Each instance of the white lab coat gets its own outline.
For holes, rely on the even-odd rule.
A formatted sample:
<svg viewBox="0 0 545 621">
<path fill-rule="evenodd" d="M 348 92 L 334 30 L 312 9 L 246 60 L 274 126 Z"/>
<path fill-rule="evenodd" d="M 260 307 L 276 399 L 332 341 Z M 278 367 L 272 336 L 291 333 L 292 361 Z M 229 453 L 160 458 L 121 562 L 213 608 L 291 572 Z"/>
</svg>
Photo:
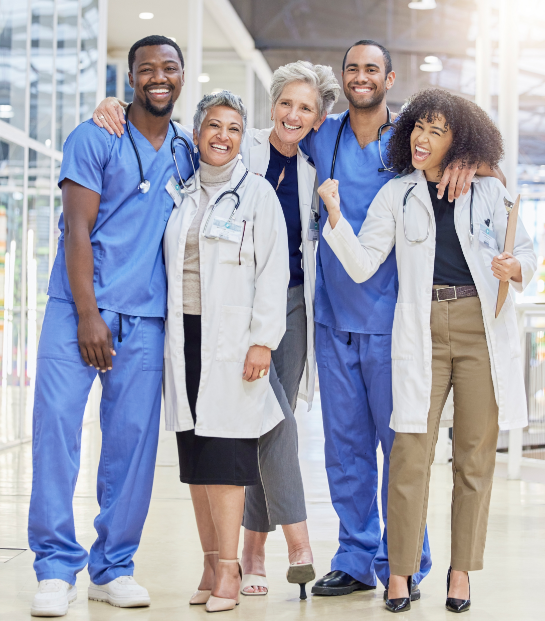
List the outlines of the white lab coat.
<svg viewBox="0 0 545 621">
<path fill-rule="evenodd" d="M 415 171 L 409 175 L 391 180 L 380 190 L 370 207 L 366 218 L 357 237 L 347 221 L 342 217 L 333 230 L 327 222 L 323 236 L 355 282 L 363 282 L 374 274 L 395 245 L 399 279 L 399 292 L 394 319 L 392 341 L 393 409 L 390 426 L 397 432 L 426 433 L 432 381 L 432 346 L 430 321 L 435 249 L 435 217 L 425 177 L 421 171 Z M 489 353 L 495 395 L 499 410 L 499 426 L 502 431 L 527 425 L 527 408 L 519 337 L 513 299 L 509 295 L 499 316 L 494 318 L 499 281 L 494 277 L 490 266 L 492 258 L 503 251 L 507 221 L 504 198 L 511 199 L 503 186 L 495 177 L 474 179 L 474 241 L 470 243 L 470 192 L 456 200 L 454 210 L 455 225 L 462 249 L 480 297 Z M 515 291 L 522 291 L 532 278 L 536 268 L 536 259 L 532 243 L 519 217 L 514 254 L 521 263 L 523 283 L 510 282 Z M 499 250 L 494 251 L 479 242 L 479 229 L 487 219 L 494 231 Z M 431 233 L 424 243 L 409 243 L 405 237 L 403 222 L 403 197 L 412 183 L 417 184 L 407 201 L 406 214 L 407 236 L 411 239 L 424 238 L 429 221 Z"/>
<path fill-rule="evenodd" d="M 307 322 L 307 356 L 304 373 L 298 396 L 307 402 L 310 411 L 314 393 L 316 371 L 314 317 L 314 304 L 316 269 L 315 262 L 315 241 L 309 240 L 308 233 L 310 219 L 313 212 L 319 213 L 319 205 L 316 190 L 316 169 L 307 162 L 308 158 L 298 147 L 297 158 L 297 166 L 300 218 L 302 230 L 302 247 L 304 278 L 304 294 Z M 273 128 L 268 128 L 263 130 L 247 129 L 240 150 L 243 161 L 250 170 L 265 177 L 270 162 L 270 143 L 269 138 Z"/>
<path fill-rule="evenodd" d="M 166 429 L 173 431 L 184 431 L 194 428 L 197 435 L 213 437 L 258 438 L 285 418 L 266 376 L 251 383 L 242 379 L 244 362 L 249 347 L 255 344 L 277 349 L 285 331 L 289 264 L 286 226 L 281 206 L 273 189 L 265 179 L 250 173 L 238 191 L 241 201 L 234 217 L 235 222 L 247 221 L 241 243 L 204 237 L 203 232 L 220 190 L 210 201 L 202 221 L 199 240 L 201 281 L 202 363 L 200 384 L 196 409 L 197 421 L 194 427 L 187 397 L 185 379 L 183 312 L 183 267 L 187 232 L 199 206 L 201 189 L 185 197 L 180 207 L 175 207 L 166 228 L 163 245 L 168 279 L 168 311 L 166 325 L 164 380 Z M 214 217 L 229 218 L 234 205 L 233 200 L 223 199 L 214 210 Z M 239 161 L 228 184 L 231 189 L 237 185 L 247 168 Z M 200 189 L 200 170 L 195 180 Z"/>
</svg>

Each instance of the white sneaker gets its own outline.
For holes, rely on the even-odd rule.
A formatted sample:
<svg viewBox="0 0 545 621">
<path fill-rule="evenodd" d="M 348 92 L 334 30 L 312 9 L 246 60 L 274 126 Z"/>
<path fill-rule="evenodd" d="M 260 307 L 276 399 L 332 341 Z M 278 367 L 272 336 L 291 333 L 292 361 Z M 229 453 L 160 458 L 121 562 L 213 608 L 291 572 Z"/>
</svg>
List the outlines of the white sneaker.
<svg viewBox="0 0 545 621">
<path fill-rule="evenodd" d="M 88 598 L 91 600 L 106 602 L 114 606 L 121 607 L 137 607 L 150 605 L 150 598 L 147 590 L 136 582 L 132 576 L 121 576 L 111 582 L 104 585 L 96 585 L 92 581 L 88 589 Z"/>
<path fill-rule="evenodd" d="M 77 596 L 77 589 L 75 585 L 71 585 L 66 581 L 59 579 L 48 579 L 39 582 L 38 591 L 34 597 L 31 609 L 31 616 L 48 617 L 63 616 L 67 614 L 69 604 L 76 600 Z"/>
</svg>

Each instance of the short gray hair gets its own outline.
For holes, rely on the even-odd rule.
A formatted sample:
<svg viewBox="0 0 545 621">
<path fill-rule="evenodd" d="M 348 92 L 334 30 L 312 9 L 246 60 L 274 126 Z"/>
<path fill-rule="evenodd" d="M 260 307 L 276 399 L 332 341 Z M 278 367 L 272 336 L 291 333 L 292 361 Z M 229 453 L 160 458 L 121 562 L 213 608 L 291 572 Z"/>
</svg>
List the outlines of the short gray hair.
<svg viewBox="0 0 545 621">
<path fill-rule="evenodd" d="M 325 114 L 329 114 L 333 108 L 339 97 L 341 88 L 337 80 L 331 67 L 323 65 L 315 65 L 307 61 L 299 61 L 287 64 L 278 68 L 273 75 L 270 90 L 270 95 L 273 108 L 278 101 L 285 87 L 290 83 L 299 81 L 304 82 L 314 87 L 317 92 L 317 100 L 320 118 Z"/>
<path fill-rule="evenodd" d="M 196 110 L 193 121 L 194 130 L 199 134 L 203 122 L 209 109 L 218 106 L 223 106 L 231 108 L 240 114 L 243 124 L 243 134 L 246 128 L 247 118 L 247 110 L 240 97 L 227 90 L 222 91 L 204 96 L 198 104 Z"/>
</svg>

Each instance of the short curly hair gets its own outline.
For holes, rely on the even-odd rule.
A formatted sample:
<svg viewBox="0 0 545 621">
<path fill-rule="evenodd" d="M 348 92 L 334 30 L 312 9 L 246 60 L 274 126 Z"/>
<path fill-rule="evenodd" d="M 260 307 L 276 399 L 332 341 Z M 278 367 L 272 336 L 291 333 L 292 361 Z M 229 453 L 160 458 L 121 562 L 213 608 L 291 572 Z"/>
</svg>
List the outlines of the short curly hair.
<svg viewBox="0 0 545 621">
<path fill-rule="evenodd" d="M 503 157 L 503 140 L 501 134 L 488 114 L 475 103 L 440 88 L 428 88 L 420 91 L 408 99 L 395 122 L 392 136 L 389 141 L 387 152 L 390 165 L 396 171 L 409 173 L 413 171 L 410 141 L 411 134 L 418 120 L 425 120 L 430 123 L 440 114 L 446 118 L 446 126 L 453 132 L 453 141 L 442 162 L 442 171 L 455 161 L 459 161 L 463 167 L 486 164 L 492 168 L 496 168 Z"/>
</svg>

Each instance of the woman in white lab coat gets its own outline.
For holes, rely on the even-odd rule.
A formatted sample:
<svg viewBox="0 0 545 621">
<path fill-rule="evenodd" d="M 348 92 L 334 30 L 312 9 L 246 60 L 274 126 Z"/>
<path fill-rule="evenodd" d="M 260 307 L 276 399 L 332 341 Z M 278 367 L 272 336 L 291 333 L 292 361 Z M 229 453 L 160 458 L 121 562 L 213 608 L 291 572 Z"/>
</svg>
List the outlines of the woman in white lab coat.
<svg viewBox="0 0 545 621">
<path fill-rule="evenodd" d="M 286 226 L 281 207 L 274 191 L 266 180 L 248 170 L 240 160 L 239 149 L 246 122 L 246 111 L 239 97 L 225 91 L 202 98 L 195 113 L 193 134 L 200 156 L 200 168 L 188 183 L 194 191 L 177 196 L 180 187 L 173 186 L 175 205 L 163 238 L 168 287 L 165 356 L 165 413 L 167 429 L 177 432 L 181 480 L 190 486 L 202 547 L 207 560 L 199 588 L 190 600 L 190 604 L 205 604 L 209 612 L 233 609 L 238 602 L 241 579 L 237 556 L 239 535 L 244 506 L 244 487 L 259 483 L 258 438 L 283 420 L 283 413 L 269 382 L 268 374 L 272 351 L 278 347 L 286 327 L 286 295 L 289 276 Z"/>
<path fill-rule="evenodd" d="M 281 524 L 288 544 L 289 566 L 287 577 L 290 582 L 303 584 L 315 578 L 306 520 L 305 500 L 297 449 L 297 426 L 294 413 L 298 396 L 311 407 L 315 382 L 314 296 L 315 282 L 315 246 L 317 239 L 318 200 L 316 193 L 316 171 L 299 147 L 300 142 L 310 131 L 316 131 L 337 100 L 340 92 L 340 87 L 330 67 L 298 61 L 281 67 L 274 72 L 270 90 L 272 127 L 260 130 L 247 129 L 241 145 L 242 160 L 249 170 L 267 179 L 279 197 L 287 225 L 290 269 L 286 318 L 286 332 L 277 349 L 272 352 L 271 384 L 284 413 L 285 419 L 259 439 L 260 480 L 258 484 L 247 489 L 244 517 L 245 534 L 242 561 L 244 572 L 241 592 L 245 595 L 267 595 L 268 587 L 264 563 L 267 534 Z M 93 118 L 98 125 L 119 136 L 123 131 L 124 119 L 120 102 L 114 98 L 109 98 L 98 106 Z"/>
<path fill-rule="evenodd" d="M 438 88 L 417 93 L 403 108 L 389 144 L 390 165 L 407 173 L 386 183 L 373 202 L 358 237 L 339 211 L 339 183 L 330 179 L 318 189 L 329 213 L 323 236 L 356 283 L 370 279 L 395 245 L 399 276 L 399 291 L 392 336 L 393 392 L 394 403 L 391 426 L 397 432 L 391 455 L 388 514 L 390 577 L 386 607 L 395 613 L 410 609 L 409 591 L 413 573 L 417 571 L 426 519 L 429 478 L 441 413 L 451 387 L 454 391 L 452 541 L 446 607 L 453 612 L 462 612 L 470 607 L 468 571 L 482 569 L 498 429 L 507 430 L 527 425 L 527 412 L 520 346 L 513 300 L 509 295 L 498 317 L 494 318 L 499 281 L 507 282 L 520 293 L 532 278 L 537 264 L 531 240 L 519 219 L 513 255 L 503 251 L 508 211 L 512 206 L 511 198 L 500 182 L 492 177 L 475 179 L 470 191 L 451 204 L 437 198 L 436 186 L 445 167 L 458 158 L 468 165 L 485 163 L 494 169 L 502 155 L 502 139 L 490 118 L 475 104 Z"/>
</svg>

